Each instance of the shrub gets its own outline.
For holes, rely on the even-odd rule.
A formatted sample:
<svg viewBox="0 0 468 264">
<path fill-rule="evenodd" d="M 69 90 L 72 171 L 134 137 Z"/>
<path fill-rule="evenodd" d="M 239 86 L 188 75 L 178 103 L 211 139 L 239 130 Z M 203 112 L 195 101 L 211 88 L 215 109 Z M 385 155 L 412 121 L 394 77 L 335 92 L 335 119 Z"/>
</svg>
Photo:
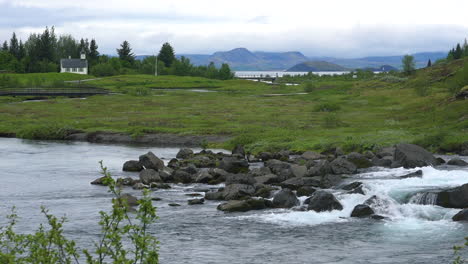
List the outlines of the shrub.
<svg viewBox="0 0 468 264">
<path fill-rule="evenodd" d="M 332 112 L 340 110 L 341 108 L 338 104 L 334 103 L 326 102 L 327 103 L 322 103 L 318 105 L 315 106 L 314 109 L 315 112 Z"/>
<path fill-rule="evenodd" d="M 392 75 L 385 75 L 381 77 L 378 79 L 385 82 L 394 83 L 398 83 L 403 82 L 408 80 L 408 78 L 403 78 Z"/>
<path fill-rule="evenodd" d="M 139 207 L 134 217 L 129 216 L 130 210 L 126 199 L 121 194 L 121 190 L 101 161 L 100 164 L 104 180 L 104 184 L 108 186 L 109 190 L 115 197 L 112 201 L 112 209 L 108 212 L 100 211 L 101 218 L 99 222 L 101 229 L 100 240 L 94 243 L 95 247 L 92 251 L 86 249 L 82 250 L 78 249 L 75 242 L 66 238 L 63 234 L 63 223 L 67 220 L 63 218 L 58 218 L 48 213 L 45 208 L 41 207 L 42 212 L 47 219 L 46 226 L 40 224 L 37 231 L 32 234 L 22 234 L 16 233 L 15 228 L 18 218 L 13 207 L 12 213 L 6 218 L 9 220 L 7 225 L 0 229 L 0 263 L 18 264 L 35 263 L 80 263 L 80 251 L 85 256 L 86 264 L 109 263 L 159 263 L 158 242 L 156 238 L 148 233 L 148 227 L 157 221 L 156 210 L 153 206 L 148 190 L 143 191 L 143 198 L 138 201 Z"/>
<path fill-rule="evenodd" d="M 334 128 L 343 127 L 347 125 L 342 121 L 341 120 L 338 115 L 334 114 L 335 113 L 331 113 L 327 115 L 326 115 L 323 120 L 323 127 L 328 128 Z"/>
<path fill-rule="evenodd" d="M 92 75 L 100 77 L 107 76 L 112 76 L 116 74 L 116 71 L 113 66 L 109 63 L 105 63 L 101 64 L 98 64 L 91 68 L 91 71 Z"/>
<path fill-rule="evenodd" d="M 138 88 L 129 89 L 127 93 L 133 96 L 147 96 L 151 94 L 151 90 L 150 88 L 142 87 L 136 87 Z"/>
<path fill-rule="evenodd" d="M 46 140 L 60 140 L 65 139 L 71 129 L 63 125 L 55 124 L 48 124 L 44 125 L 30 125 L 23 128 L 15 134 L 17 137 L 25 139 Z"/>
<path fill-rule="evenodd" d="M 314 89 L 315 91 L 317 87 L 316 86 L 314 83 L 309 81 L 310 82 L 306 82 L 304 85 L 304 92 L 305 92 L 309 93 L 314 91 Z"/>
<path fill-rule="evenodd" d="M 420 80 L 413 82 L 413 84 L 412 84 L 415 91 L 418 96 L 427 96 L 431 94 L 431 87 L 430 87 L 428 82 L 427 81 Z"/>
</svg>

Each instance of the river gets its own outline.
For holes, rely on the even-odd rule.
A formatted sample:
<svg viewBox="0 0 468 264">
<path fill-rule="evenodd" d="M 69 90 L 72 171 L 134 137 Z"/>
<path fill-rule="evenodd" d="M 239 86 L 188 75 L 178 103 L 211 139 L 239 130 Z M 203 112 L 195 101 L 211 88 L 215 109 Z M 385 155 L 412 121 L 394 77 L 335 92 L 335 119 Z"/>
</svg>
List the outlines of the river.
<svg viewBox="0 0 468 264">
<path fill-rule="evenodd" d="M 444 187 L 458 186 L 468 182 L 468 170 L 448 167 L 434 168 L 423 168 L 424 178 L 398 179 L 394 178 L 415 170 L 401 169 L 371 169 L 354 176 L 350 181 L 363 180 L 367 195 L 345 194 L 334 191 L 345 210 L 324 213 L 302 212 L 280 209 L 226 214 L 215 209 L 219 202 L 208 201 L 203 205 L 188 206 L 186 201 L 193 188 L 201 185 L 173 185 L 172 189 L 154 192 L 153 196 L 161 197 L 162 201 L 155 201 L 160 219 L 151 231 L 160 239 L 160 263 L 166 264 L 203 263 L 227 263 L 232 264 L 259 263 L 450 263 L 453 254 L 452 245 L 463 243 L 463 237 L 468 235 L 468 224 L 451 222 L 451 218 L 458 210 L 408 203 L 410 196 L 422 190 Z M 35 229 L 42 218 L 39 207 L 44 204 L 56 216 L 66 215 L 69 220 L 65 225 L 65 235 L 77 240 L 79 247 L 88 247 L 97 239 L 99 211 L 109 209 L 111 197 L 105 187 L 89 185 L 91 181 L 99 177 L 98 161 L 102 159 L 114 176 L 137 176 L 137 174 L 122 172 L 121 168 L 124 161 L 135 158 L 150 150 L 167 161 L 176 155 L 178 148 L 159 148 L 135 146 L 92 144 L 81 142 L 50 142 L 0 138 L 0 200 L 0 214 L 5 217 L 12 205 L 17 206 L 20 217 L 19 230 L 29 232 Z M 378 194 L 386 198 L 389 204 L 376 212 L 389 218 L 383 221 L 348 218 L 355 204 L 361 203 L 374 194 Z M 167 203 L 180 203 L 181 207 L 170 207 Z M 139 194 L 131 189 L 124 189 L 130 194 Z M 1 217 L 0 223 L 5 223 L 5 218 Z"/>
</svg>

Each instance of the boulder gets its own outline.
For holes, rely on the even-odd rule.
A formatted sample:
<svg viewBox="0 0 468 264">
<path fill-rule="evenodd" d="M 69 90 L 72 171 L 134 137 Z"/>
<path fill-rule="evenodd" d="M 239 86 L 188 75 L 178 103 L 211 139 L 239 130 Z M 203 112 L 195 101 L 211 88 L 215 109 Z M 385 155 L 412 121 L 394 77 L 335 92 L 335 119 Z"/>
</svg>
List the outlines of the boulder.
<svg viewBox="0 0 468 264">
<path fill-rule="evenodd" d="M 271 171 L 273 173 L 278 175 L 280 174 L 286 170 L 290 172 L 289 169 L 291 168 L 291 164 L 289 163 L 274 159 L 272 159 L 265 162 L 265 167 L 268 167 Z"/>
<path fill-rule="evenodd" d="M 319 190 L 314 193 L 310 198 L 308 205 L 308 210 L 313 210 L 317 212 L 329 211 L 336 210 L 341 210 L 344 208 L 341 204 L 335 197 L 332 193 L 326 192 L 328 191 Z"/>
<path fill-rule="evenodd" d="M 293 164 L 290 168 L 291 172 L 292 173 L 294 177 L 302 177 L 306 176 L 307 171 L 307 167 L 306 166 Z"/>
<path fill-rule="evenodd" d="M 163 169 L 164 167 L 164 162 L 160 159 L 153 153 L 151 152 L 147 152 L 149 153 L 140 156 L 139 158 L 139 162 L 144 168 L 148 169 L 152 169 L 158 171 Z"/>
<path fill-rule="evenodd" d="M 308 170 L 306 176 L 312 177 L 315 176 L 322 176 L 328 174 L 332 172 L 331 169 L 329 161 L 325 160 L 320 160 L 313 166 Z"/>
<path fill-rule="evenodd" d="M 262 187 L 257 189 L 257 190 L 254 194 L 254 196 L 259 197 L 266 198 L 270 198 L 271 196 L 271 192 L 276 189 L 270 186 L 264 186 Z"/>
<path fill-rule="evenodd" d="M 135 180 L 129 177 L 125 177 L 127 178 L 118 178 L 116 182 L 119 185 L 128 186 L 132 186 L 136 183 Z"/>
<path fill-rule="evenodd" d="M 439 165 L 440 164 L 445 164 L 446 162 L 443 158 L 439 157 L 436 158 L 436 159 Z"/>
<path fill-rule="evenodd" d="M 455 221 L 468 221 L 468 209 L 464 209 L 462 210 L 455 215 L 453 216 L 452 220 Z"/>
<path fill-rule="evenodd" d="M 357 166 L 347 160 L 343 157 L 338 157 L 330 163 L 331 170 L 333 174 L 353 174 L 357 172 Z"/>
<path fill-rule="evenodd" d="M 188 203 L 188 205 L 195 205 L 204 204 L 204 199 L 202 198 L 200 199 L 191 199 L 187 201 Z"/>
<path fill-rule="evenodd" d="M 394 157 L 395 147 L 386 147 L 381 149 L 376 153 L 376 156 L 379 158 L 383 158 L 389 156 Z"/>
<path fill-rule="evenodd" d="M 261 184 L 269 184 L 278 183 L 279 179 L 279 177 L 277 175 L 273 174 L 267 174 L 269 175 L 259 176 L 254 178 L 256 182 L 256 183 Z"/>
<path fill-rule="evenodd" d="M 178 169 L 180 168 L 180 164 L 179 160 L 178 160 L 174 158 L 172 159 L 168 162 L 168 167 L 170 167 L 172 169 Z"/>
<path fill-rule="evenodd" d="M 363 189 L 363 186 L 362 185 L 358 187 L 347 192 L 349 194 L 360 194 L 365 195 L 365 193 Z"/>
<path fill-rule="evenodd" d="M 216 179 L 215 178 L 215 177 L 208 172 L 210 171 L 204 170 L 200 170 L 195 177 L 195 182 L 200 183 L 208 183 Z"/>
<path fill-rule="evenodd" d="M 219 191 L 217 192 L 209 192 L 205 193 L 205 197 L 203 197 L 207 200 L 223 200 L 223 192 L 219 192 Z"/>
<path fill-rule="evenodd" d="M 143 170 L 143 166 L 142 165 L 139 161 L 135 160 L 128 160 L 130 161 L 126 161 L 123 165 L 123 171 L 135 172 L 139 172 L 139 171 Z"/>
<path fill-rule="evenodd" d="M 174 203 L 169 203 L 168 205 L 172 207 L 178 207 L 182 205 L 175 203 Z"/>
<path fill-rule="evenodd" d="M 272 203 L 274 208 L 290 208 L 299 205 L 300 203 L 296 196 L 291 190 L 286 188 L 281 190 L 277 193 L 274 195 Z"/>
<path fill-rule="evenodd" d="M 149 186 L 144 184 L 140 182 L 135 183 L 132 187 L 132 188 L 136 190 L 148 189 L 150 188 Z"/>
<path fill-rule="evenodd" d="M 323 188 L 330 188 L 340 184 L 342 181 L 343 180 L 341 176 L 339 175 L 338 175 L 329 174 L 322 177 L 320 187 Z"/>
<path fill-rule="evenodd" d="M 162 182 L 162 180 L 157 171 L 153 169 L 145 169 L 140 172 L 139 177 L 140 180 L 143 184 L 148 185 L 151 183 L 156 182 Z"/>
<path fill-rule="evenodd" d="M 245 200 L 233 200 L 226 203 L 221 204 L 216 208 L 219 210 L 226 212 L 244 212 L 252 210 L 261 210 L 267 208 L 267 206 L 265 200 L 261 199 L 249 199 Z"/>
<path fill-rule="evenodd" d="M 222 196 L 224 200 L 241 200 L 250 197 L 254 195 L 256 190 L 254 186 L 253 185 L 241 184 L 231 184 L 226 186 L 222 192 Z"/>
<path fill-rule="evenodd" d="M 422 178 L 423 174 L 423 171 L 422 170 L 418 170 L 416 171 L 399 177 L 402 179 L 411 178 Z"/>
<path fill-rule="evenodd" d="M 89 184 L 96 185 L 101 185 L 105 186 L 107 184 L 104 184 L 104 180 L 107 178 L 105 176 L 101 177 L 97 179 L 96 179 Z"/>
<path fill-rule="evenodd" d="M 429 152 L 423 148 L 419 146 L 412 144 L 401 143 L 395 146 L 394 161 L 391 167 L 398 167 L 411 168 L 429 166 L 433 166 L 438 165 L 436 158 Z"/>
<path fill-rule="evenodd" d="M 349 191 L 355 189 L 359 187 L 364 183 L 360 182 L 354 182 L 349 184 L 348 184 L 342 187 L 341 189 Z"/>
<path fill-rule="evenodd" d="M 393 157 L 387 156 L 383 158 L 378 158 L 377 156 L 373 158 L 372 158 L 371 162 L 373 166 L 380 167 L 384 167 L 388 168 L 392 165 L 393 161 Z"/>
<path fill-rule="evenodd" d="M 261 152 L 258 156 L 261 160 L 265 162 L 266 161 L 273 159 L 274 159 L 274 155 L 272 153 L 268 152 Z"/>
<path fill-rule="evenodd" d="M 233 173 L 238 173 L 247 172 L 249 167 L 249 163 L 244 159 L 239 159 L 235 157 L 226 157 L 221 160 L 221 161 L 219 165 L 219 168 L 225 170 L 226 172 Z"/>
<path fill-rule="evenodd" d="M 462 150 L 460 153 L 461 156 L 468 156 L 468 149 L 464 149 L 466 150 Z"/>
<path fill-rule="evenodd" d="M 303 196 L 311 196 L 317 189 L 313 187 L 309 186 L 304 186 L 299 188 L 298 188 L 296 193 L 298 197 Z"/>
<path fill-rule="evenodd" d="M 169 184 L 163 183 L 158 183 L 154 182 L 149 185 L 149 187 L 152 189 L 171 189 L 171 186 Z"/>
<path fill-rule="evenodd" d="M 173 181 L 173 177 L 172 175 L 174 171 L 173 169 L 168 167 L 164 167 L 164 169 L 159 171 L 159 175 L 163 182 L 171 182 Z"/>
<path fill-rule="evenodd" d="M 245 157 L 246 155 L 244 147 L 241 145 L 236 145 L 232 151 L 232 155 L 238 155 L 242 157 Z"/>
<path fill-rule="evenodd" d="M 326 157 L 326 156 L 315 152 L 309 151 L 305 151 L 301 156 L 303 159 L 308 160 L 316 160 L 325 159 Z"/>
<path fill-rule="evenodd" d="M 256 182 L 255 178 L 248 174 L 228 174 L 226 178 L 225 183 L 226 185 L 235 184 L 243 184 L 252 185 L 256 183 Z"/>
<path fill-rule="evenodd" d="M 181 183 L 185 184 L 192 183 L 194 179 L 194 177 L 192 177 L 192 175 L 187 172 L 183 170 L 179 169 L 173 173 L 173 176 L 174 182 Z"/>
<path fill-rule="evenodd" d="M 369 217 L 375 213 L 373 209 L 369 206 L 364 204 L 363 204 L 356 205 L 351 214 L 351 217 L 358 217 L 360 218 L 365 217 Z"/>
<path fill-rule="evenodd" d="M 280 183 L 279 185 L 283 187 L 283 188 L 287 188 L 295 190 L 299 189 L 301 187 L 305 186 L 309 186 L 320 187 L 321 185 L 321 177 L 294 177 Z"/>
<path fill-rule="evenodd" d="M 249 174 L 255 177 L 267 175 L 272 174 L 271 170 L 267 167 L 262 167 L 260 168 L 254 168 L 249 171 Z"/>
<path fill-rule="evenodd" d="M 365 151 L 363 154 L 366 158 L 370 160 L 374 158 L 376 156 L 373 152 L 368 150 L 369 151 Z"/>
<path fill-rule="evenodd" d="M 372 163 L 371 162 L 368 158 L 361 154 L 356 152 L 349 153 L 346 157 L 347 160 L 352 163 L 358 168 L 367 168 L 372 167 Z"/>
<path fill-rule="evenodd" d="M 177 154 L 176 153 L 176 158 L 179 159 L 187 159 L 191 157 L 194 153 L 193 150 L 192 150 L 188 148 L 182 148 L 182 150 L 181 148 Z"/>
<path fill-rule="evenodd" d="M 128 194 L 122 194 L 120 197 L 121 200 L 128 206 L 137 206 L 138 204 L 138 200 L 135 196 Z"/>
<path fill-rule="evenodd" d="M 439 192 L 437 195 L 436 204 L 437 205 L 448 208 L 459 208 L 463 209 L 468 207 L 468 184 L 464 184 L 464 185 L 451 189 Z"/>
<path fill-rule="evenodd" d="M 450 160 L 446 163 L 449 165 L 458 166 L 468 166 L 468 163 L 463 160 L 459 158 L 455 158 Z"/>
</svg>

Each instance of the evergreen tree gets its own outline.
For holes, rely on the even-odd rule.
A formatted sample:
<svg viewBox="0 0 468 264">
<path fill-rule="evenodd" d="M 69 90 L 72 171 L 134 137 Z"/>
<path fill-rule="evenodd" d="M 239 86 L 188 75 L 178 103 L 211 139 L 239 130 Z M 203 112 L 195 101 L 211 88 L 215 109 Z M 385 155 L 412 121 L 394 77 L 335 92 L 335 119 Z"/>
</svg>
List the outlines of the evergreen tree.
<svg viewBox="0 0 468 264">
<path fill-rule="evenodd" d="M 39 55 L 40 61 L 44 60 L 50 62 L 54 62 L 56 58 L 56 41 L 57 43 L 54 26 L 53 26 L 49 32 L 49 30 L 47 26 L 45 30 L 42 35 L 41 33 L 40 40 Z"/>
<path fill-rule="evenodd" d="M 415 70 L 415 66 L 414 57 L 410 55 L 405 55 L 402 60 L 403 68 L 403 72 L 408 75 L 412 74 Z"/>
<path fill-rule="evenodd" d="M 98 45 L 96 43 L 95 39 L 92 39 L 90 44 L 89 51 L 89 60 L 93 62 L 97 62 L 99 58 Z"/>
<path fill-rule="evenodd" d="M 219 71 L 219 75 L 218 78 L 222 80 L 226 80 L 234 78 L 233 77 L 233 73 L 232 73 L 230 68 L 228 64 L 224 63 L 223 63 Z"/>
<path fill-rule="evenodd" d="M 83 39 L 83 37 L 80 41 L 80 43 L 78 47 L 78 53 L 80 54 L 84 51 L 87 57 L 89 55 L 90 51 L 90 45 L 88 39 Z"/>
<path fill-rule="evenodd" d="M 460 44 L 457 44 L 457 45 L 454 51 L 453 55 L 454 59 L 459 59 L 463 56 L 463 52 L 461 48 Z"/>
<path fill-rule="evenodd" d="M 166 67 L 170 67 L 174 61 L 175 59 L 174 51 L 172 47 L 169 43 L 167 43 L 167 42 L 163 44 L 158 55 L 158 60 L 163 61 Z"/>
<path fill-rule="evenodd" d="M 427 65 L 427 67 L 431 67 L 432 65 L 431 59 L 429 59 Z"/>
<path fill-rule="evenodd" d="M 124 61 L 128 62 L 132 65 L 135 59 L 135 55 L 132 52 L 132 50 L 128 41 L 125 40 L 121 45 L 121 48 L 116 50 L 118 54 L 120 59 Z"/>
<path fill-rule="evenodd" d="M 9 49 L 7 41 L 5 41 L 2 46 L 2 51 L 8 51 Z"/>
<path fill-rule="evenodd" d="M 468 57 L 468 43 L 466 38 L 465 37 L 463 48 L 463 55 L 464 57 Z"/>
<path fill-rule="evenodd" d="M 22 40 L 20 40 L 19 45 L 19 58 L 20 60 L 24 58 L 26 55 L 26 51 L 23 43 Z"/>
<path fill-rule="evenodd" d="M 9 52 L 19 60 L 20 59 L 20 55 L 19 46 L 18 40 L 15 33 L 14 32 L 10 41 Z"/>
<path fill-rule="evenodd" d="M 70 57 L 74 58 L 78 58 L 80 54 L 80 51 L 78 42 L 70 35 L 63 35 L 61 36 L 60 36 L 57 42 L 57 54 L 58 58 L 66 58 Z"/>
</svg>

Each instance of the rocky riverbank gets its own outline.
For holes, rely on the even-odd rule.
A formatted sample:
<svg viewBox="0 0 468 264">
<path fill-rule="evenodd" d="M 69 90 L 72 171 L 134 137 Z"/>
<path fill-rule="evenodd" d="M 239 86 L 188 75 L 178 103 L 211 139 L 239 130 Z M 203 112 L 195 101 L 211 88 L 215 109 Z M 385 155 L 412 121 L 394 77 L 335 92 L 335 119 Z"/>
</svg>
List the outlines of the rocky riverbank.
<svg viewBox="0 0 468 264">
<path fill-rule="evenodd" d="M 170 160 L 166 166 L 164 162 L 151 152 L 141 155 L 138 160 L 130 160 L 123 164 L 123 170 L 138 173 L 138 179 L 128 178 L 117 179 L 120 184 L 137 189 L 149 188 L 153 189 L 170 188 L 169 183 L 202 183 L 212 185 L 225 184 L 222 188 L 199 190 L 206 193 L 204 198 L 191 199 L 186 202 L 190 205 L 203 204 L 205 200 L 216 200 L 221 202 L 217 209 L 227 212 L 241 212 L 271 208 L 288 208 L 293 210 L 321 212 L 344 209 L 329 189 L 340 189 L 347 193 L 364 195 L 366 191 L 362 183 L 358 181 L 343 185 L 345 179 L 363 169 L 374 167 L 399 168 L 397 167 L 413 168 L 446 164 L 452 166 L 468 166 L 466 162 L 457 158 L 446 161 L 416 145 L 408 144 L 398 144 L 391 147 L 381 149 L 375 153 L 371 152 L 345 154 L 341 149 L 336 148 L 327 152 L 319 153 L 309 151 L 300 153 L 281 151 L 276 153 L 262 152 L 258 156 L 246 155 L 243 146 L 237 146 L 231 154 L 217 153 L 207 150 L 196 153 L 187 148 L 181 149 L 175 159 Z M 429 203 L 448 208 L 468 208 L 468 184 L 459 187 L 440 191 L 420 194 L 419 204 Z M 356 205 L 350 217 L 369 217 L 375 219 L 385 218 L 374 213 L 374 207 L 382 203 L 378 196 L 373 196 L 361 204 Z M 424 177 L 423 172 L 419 170 L 399 177 L 403 179 Z M 467 220 L 466 213 L 460 212 L 453 220 Z M 297 196 L 309 196 L 302 204 Z M 102 184 L 102 179 L 97 179 L 91 184 Z"/>
</svg>

